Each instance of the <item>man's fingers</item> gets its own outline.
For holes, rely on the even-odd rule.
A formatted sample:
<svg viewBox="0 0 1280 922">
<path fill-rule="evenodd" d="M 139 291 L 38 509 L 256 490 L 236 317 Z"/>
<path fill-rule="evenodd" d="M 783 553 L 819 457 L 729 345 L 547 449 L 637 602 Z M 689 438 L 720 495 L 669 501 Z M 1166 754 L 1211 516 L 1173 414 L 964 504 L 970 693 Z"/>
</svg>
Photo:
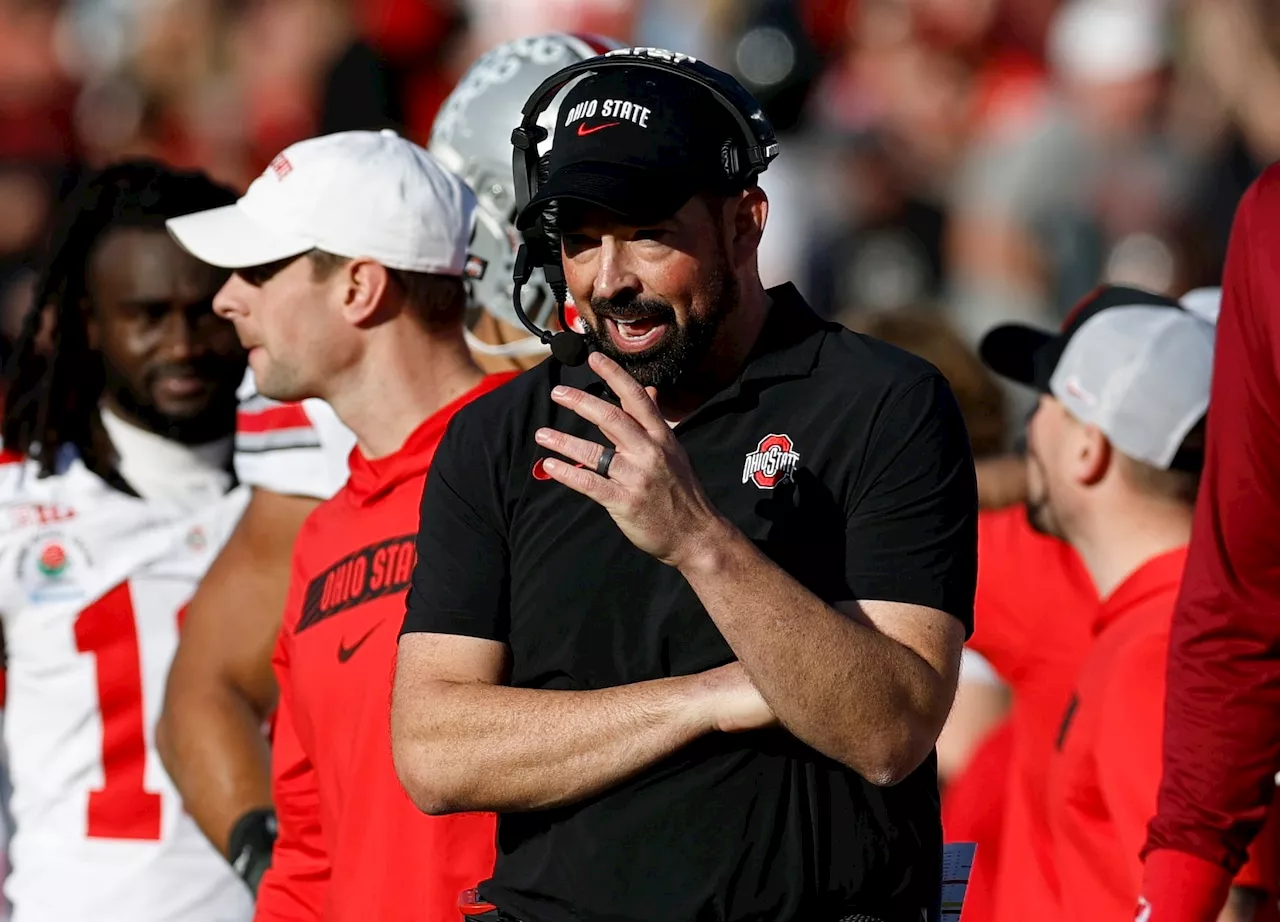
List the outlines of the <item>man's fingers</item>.
<svg viewBox="0 0 1280 922">
<path fill-rule="evenodd" d="M 561 460 L 549 458 L 543 461 L 543 468 L 552 479 L 586 496 L 603 505 L 611 498 L 617 487 L 608 480 L 585 468 L 580 468 Z"/>
<path fill-rule="evenodd" d="M 574 436 L 550 428 L 541 428 L 535 434 L 535 440 L 541 445 L 584 465 L 594 471 L 605 447 L 596 442 Z"/>
<path fill-rule="evenodd" d="M 616 362 L 602 353 L 593 351 L 588 360 L 590 365 L 620 399 L 623 409 L 653 436 L 666 437 L 670 430 L 648 389 L 643 387 L 624 369 Z"/>
<path fill-rule="evenodd" d="M 617 446 L 626 446 L 636 449 L 651 440 L 643 426 L 621 408 L 576 388 L 561 385 L 551 389 L 552 400 L 597 426 L 604 435 Z"/>
</svg>

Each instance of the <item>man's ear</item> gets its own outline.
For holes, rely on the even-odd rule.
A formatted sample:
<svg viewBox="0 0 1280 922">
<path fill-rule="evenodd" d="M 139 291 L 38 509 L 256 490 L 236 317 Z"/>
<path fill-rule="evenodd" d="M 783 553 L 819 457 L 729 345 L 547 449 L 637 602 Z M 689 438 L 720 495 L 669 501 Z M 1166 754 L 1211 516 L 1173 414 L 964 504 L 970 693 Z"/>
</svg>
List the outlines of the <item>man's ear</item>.
<svg viewBox="0 0 1280 922">
<path fill-rule="evenodd" d="M 1078 482 L 1088 486 L 1093 486 L 1102 481 L 1111 465 L 1113 457 L 1113 450 L 1109 441 L 1097 426 L 1090 425 L 1081 425 L 1077 434 L 1073 463 Z"/>
<path fill-rule="evenodd" d="M 392 281 L 386 267 L 370 259 L 358 258 L 350 261 L 337 270 L 335 283 L 341 287 L 343 318 L 354 326 L 370 326 L 382 321 L 381 311 L 384 306 L 386 292 Z"/>
<path fill-rule="evenodd" d="M 759 247 L 767 220 L 769 205 L 767 196 L 764 191 L 757 186 L 746 190 L 731 200 L 733 233 L 730 243 L 735 265 L 741 267 L 754 261 Z"/>
</svg>

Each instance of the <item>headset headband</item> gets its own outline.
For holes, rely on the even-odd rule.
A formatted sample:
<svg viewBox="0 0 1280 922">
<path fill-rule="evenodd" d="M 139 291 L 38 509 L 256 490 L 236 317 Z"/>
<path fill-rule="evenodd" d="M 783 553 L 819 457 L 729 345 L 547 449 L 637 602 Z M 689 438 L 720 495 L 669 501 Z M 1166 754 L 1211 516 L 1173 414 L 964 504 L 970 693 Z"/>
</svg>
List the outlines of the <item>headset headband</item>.
<svg viewBox="0 0 1280 922">
<path fill-rule="evenodd" d="M 537 145 L 548 138 L 548 131 L 536 122 L 562 88 L 579 77 L 620 68 L 648 68 L 687 79 L 709 91 L 712 97 L 728 112 L 740 129 L 743 149 L 735 171 L 735 178 L 744 181 L 764 171 L 778 152 L 778 144 L 773 127 L 757 101 L 735 81 L 694 57 L 661 49 L 640 47 L 614 50 L 570 65 L 545 80 L 532 94 L 523 108 L 521 125 L 513 131 L 513 170 L 518 208 L 522 209 L 536 193 L 539 182 Z"/>
</svg>

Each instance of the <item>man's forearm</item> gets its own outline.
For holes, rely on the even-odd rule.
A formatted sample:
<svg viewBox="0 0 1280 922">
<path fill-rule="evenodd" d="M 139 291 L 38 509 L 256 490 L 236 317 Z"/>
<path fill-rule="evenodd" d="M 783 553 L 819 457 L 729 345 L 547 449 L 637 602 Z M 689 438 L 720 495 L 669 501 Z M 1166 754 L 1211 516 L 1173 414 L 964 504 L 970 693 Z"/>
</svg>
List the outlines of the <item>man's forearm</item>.
<svg viewBox="0 0 1280 922">
<path fill-rule="evenodd" d="M 786 729 L 806 743 L 876 783 L 891 784 L 906 778 L 932 750 L 954 693 L 954 685 L 914 651 L 879 632 L 859 612 L 843 613 L 822 601 L 774 563 L 730 524 L 706 541 L 707 553 L 681 570 L 770 707 Z"/>
<path fill-rule="evenodd" d="M 165 767 L 183 797 L 185 806 L 208 839 L 226 856 L 229 835 L 236 822 L 250 810 L 271 806 L 269 750 L 262 733 L 262 718 L 247 701 L 222 683 L 206 682 L 198 689 L 171 682 L 164 711 L 156 730 L 156 744 Z"/>
<path fill-rule="evenodd" d="M 397 675 L 392 711 L 392 737 L 397 771 L 404 786 L 419 808 L 431 814 L 471 811 L 523 811 L 543 809 L 579 801 L 612 787 L 655 763 L 713 729 L 698 706 L 704 680 L 699 676 L 664 679 L 595 691 L 548 691 L 414 678 L 402 667 Z"/>
</svg>

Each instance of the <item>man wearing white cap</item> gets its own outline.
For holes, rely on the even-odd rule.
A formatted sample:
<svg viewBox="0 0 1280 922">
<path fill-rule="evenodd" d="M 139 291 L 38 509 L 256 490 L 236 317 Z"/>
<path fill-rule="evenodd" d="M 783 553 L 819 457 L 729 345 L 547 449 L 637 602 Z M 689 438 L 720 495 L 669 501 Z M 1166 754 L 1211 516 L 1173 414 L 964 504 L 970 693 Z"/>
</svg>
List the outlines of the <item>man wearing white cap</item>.
<svg viewBox="0 0 1280 922">
<path fill-rule="evenodd" d="M 262 396 L 250 372 L 241 388 L 234 468 L 240 481 L 253 487 L 252 497 L 240 522 L 193 599 L 167 685 L 164 709 L 156 728 L 157 748 L 199 827 L 254 890 L 270 859 L 274 831 L 268 758 L 261 731 L 262 720 L 276 704 L 277 691 L 271 660 L 289 580 L 291 548 L 306 515 L 345 484 L 354 437 L 322 399 L 283 404 Z M 471 65 L 443 105 L 434 123 L 428 150 L 477 193 L 476 219 L 469 247 L 467 341 L 475 361 L 490 373 L 533 366 L 550 351 L 524 330 L 512 307 L 512 271 L 520 238 L 513 225 L 516 195 L 511 167 L 510 135 L 530 92 L 561 67 L 617 46 L 599 37 L 552 33 L 524 37 L 492 49 Z M 524 311 L 540 326 L 554 324 L 556 299 L 539 271 L 520 293 Z"/>
<path fill-rule="evenodd" d="M 280 689 L 272 756 L 272 790 L 280 832 L 258 895 L 257 919 L 452 919 L 459 893 L 487 874 L 493 861 L 494 825 L 487 815 L 426 818 L 408 801 L 393 772 L 387 727 L 390 679 L 396 648 L 396 623 L 412 571 L 419 501 L 430 460 L 453 412 L 510 376 L 485 377 L 469 357 L 461 329 L 466 300 L 462 278 L 475 203 L 471 190 L 423 149 L 389 132 L 346 132 L 299 143 L 281 153 L 236 205 L 171 220 L 170 233 L 199 259 L 235 271 L 215 300 L 215 311 L 234 322 L 263 396 L 282 401 L 323 398 L 356 436 L 347 485 L 306 519 L 294 548 L 292 579 L 272 663 Z"/>
<path fill-rule="evenodd" d="M 1141 290 L 1114 287 L 1086 300 L 1056 335 L 1015 324 L 994 328 L 982 342 L 983 357 L 998 373 L 1041 390 L 1038 407 L 1028 426 L 1029 517 L 1037 529 L 1065 540 L 1075 548 L 1093 580 L 1101 600 L 1093 621 L 1094 639 L 1058 729 L 1056 750 L 1047 769 L 1049 841 L 1043 844 L 1059 876 L 1053 905 L 1043 905 L 1039 917 L 1067 920 L 1130 920 L 1138 893 L 1142 867 L 1138 856 L 1160 782 L 1164 695 L 1164 666 L 1174 606 L 1184 565 L 1203 452 L 1203 422 L 1208 408 L 1215 335 L 1211 314 Z"/>
</svg>

